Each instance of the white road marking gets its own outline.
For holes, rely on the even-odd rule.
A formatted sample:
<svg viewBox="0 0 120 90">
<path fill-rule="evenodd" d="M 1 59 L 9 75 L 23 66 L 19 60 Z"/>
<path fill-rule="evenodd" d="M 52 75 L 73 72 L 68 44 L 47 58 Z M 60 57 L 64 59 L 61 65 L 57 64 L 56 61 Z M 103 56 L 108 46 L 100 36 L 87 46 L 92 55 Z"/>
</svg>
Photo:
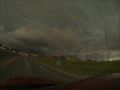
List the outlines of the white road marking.
<svg viewBox="0 0 120 90">
<path fill-rule="evenodd" d="M 41 68 L 45 69 L 42 65 Z"/>
<path fill-rule="evenodd" d="M 47 67 L 57 71 L 68 75 L 71 76 L 76 77 L 81 79 L 85 79 L 82 77 L 78 77 L 80 76 L 70 74 L 59 70 L 46 65 L 36 60 L 35 61 Z M 43 68 L 45 69 L 44 66 Z M 32 59 L 31 58 L 31 60 L 32 60 Z M 41 67 L 42 67 L 42 66 L 41 65 Z"/>
<path fill-rule="evenodd" d="M 29 66 L 29 63 L 26 64 Z"/>
</svg>

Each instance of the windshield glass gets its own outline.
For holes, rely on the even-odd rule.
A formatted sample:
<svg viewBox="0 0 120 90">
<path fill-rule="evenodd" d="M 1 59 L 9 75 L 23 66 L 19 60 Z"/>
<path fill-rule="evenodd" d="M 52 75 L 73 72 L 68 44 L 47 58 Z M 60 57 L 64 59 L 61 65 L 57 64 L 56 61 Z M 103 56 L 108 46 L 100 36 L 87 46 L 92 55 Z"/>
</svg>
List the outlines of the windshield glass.
<svg viewBox="0 0 120 90">
<path fill-rule="evenodd" d="M 119 0 L 58 0 L 0 0 L 0 84 L 1 84 L 8 80 L 12 78 L 18 77 L 17 80 L 22 83 L 23 77 L 27 77 L 30 81 L 31 79 L 29 78 L 34 77 L 56 81 L 64 83 L 68 83 L 95 76 L 116 73 L 120 72 L 120 43 L 119 18 L 120 14 L 119 9 Z M 45 83 L 51 83 L 46 80 Z M 32 84 L 37 82 L 31 81 Z"/>
</svg>

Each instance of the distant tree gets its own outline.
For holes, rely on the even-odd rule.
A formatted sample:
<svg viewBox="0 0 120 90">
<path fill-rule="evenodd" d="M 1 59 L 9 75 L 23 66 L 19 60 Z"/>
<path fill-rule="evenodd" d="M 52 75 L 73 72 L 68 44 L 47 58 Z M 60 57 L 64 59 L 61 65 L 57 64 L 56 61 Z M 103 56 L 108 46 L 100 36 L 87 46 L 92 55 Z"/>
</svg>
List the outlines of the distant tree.
<svg viewBox="0 0 120 90">
<path fill-rule="evenodd" d="M 6 50 L 10 50 L 10 48 L 8 47 L 6 47 Z"/>
<path fill-rule="evenodd" d="M 13 50 L 16 52 L 18 52 L 18 50 L 16 49 Z"/>
<path fill-rule="evenodd" d="M 89 61 L 93 61 L 90 59 L 86 60 Z"/>
<path fill-rule="evenodd" d="M 12 51 L 14 51 L 14 48 L 11 48 Z"/>
</svg>

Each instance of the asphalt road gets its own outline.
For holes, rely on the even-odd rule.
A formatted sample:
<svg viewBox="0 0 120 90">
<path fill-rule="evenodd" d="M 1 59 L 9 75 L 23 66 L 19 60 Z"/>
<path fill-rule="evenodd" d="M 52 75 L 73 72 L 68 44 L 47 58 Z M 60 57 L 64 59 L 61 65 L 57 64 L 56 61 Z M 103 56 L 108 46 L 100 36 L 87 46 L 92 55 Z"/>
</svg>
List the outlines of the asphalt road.
<svg viewBox="0 0 120 90">
<path fill-rule="evenodd" d="M 64 83 L 73 82 L 81 79 L 82 78 L 66 73 L 60 71 L 45 65 L 32 58 L 28 56 L 15 55 L 15 53 L 10 54 L 12 55 L 0 55 L 0 84 L 6 81 L 7 80 L 17 76 L 29 76 L 38 77 L 47 78 L 53 80 L 64 82 Z"/>
</svg>

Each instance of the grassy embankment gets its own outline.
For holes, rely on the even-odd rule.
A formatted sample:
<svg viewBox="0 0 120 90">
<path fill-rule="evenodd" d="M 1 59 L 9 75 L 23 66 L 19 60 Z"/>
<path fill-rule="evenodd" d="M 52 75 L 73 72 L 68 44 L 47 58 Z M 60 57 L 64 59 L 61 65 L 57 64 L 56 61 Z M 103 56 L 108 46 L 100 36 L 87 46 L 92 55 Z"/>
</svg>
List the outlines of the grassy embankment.
<svg viewBox="0 0 120 90">
<path fill-rule="evenodd" d="M 59 60 L 45 58 L 39 57 L 32 57 L 35 59 L 41 62 L 42 63 L 55 68 L 60 70 L 63 71 L 73 74 L 81 76 L 85 78 L 88 77 L 107 74 L 113 73 L 117 73 L 120 72 L 120 61 L 103 61 L 99 62 L 89 61 L 70 61 L 60 60 L 62 61 L 62 65 L 60 66 L 56 65 L 56 62 Z"/>
</svg>

